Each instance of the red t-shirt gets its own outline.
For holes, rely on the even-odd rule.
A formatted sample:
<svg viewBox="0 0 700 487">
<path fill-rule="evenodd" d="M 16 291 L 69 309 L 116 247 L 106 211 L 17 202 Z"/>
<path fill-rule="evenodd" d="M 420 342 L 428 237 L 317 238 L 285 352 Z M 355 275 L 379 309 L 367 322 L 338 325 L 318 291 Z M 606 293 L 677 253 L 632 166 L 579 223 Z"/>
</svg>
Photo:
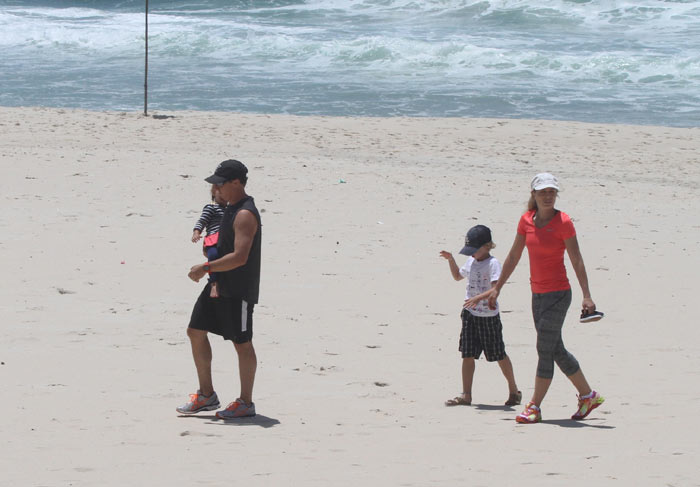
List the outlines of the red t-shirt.
<svg viewBox="0 0 700 487">
<path fill-rule="evenodd" d="M 565 245 L 564 241 L 576 235 L 573 223 L 568 215 L 560 210 L 544 228 L 537 228 L 532 220 L 536 212 L 532 210 L 525 213 L 521 218 L 518 225 L 517 233 L 525 236 L 525 244 L 528 250 L 530 266 L 530 280 L 532 293 L 544 293 L 571 289 L 566 273 L 564 258 Z"/>
</svg>

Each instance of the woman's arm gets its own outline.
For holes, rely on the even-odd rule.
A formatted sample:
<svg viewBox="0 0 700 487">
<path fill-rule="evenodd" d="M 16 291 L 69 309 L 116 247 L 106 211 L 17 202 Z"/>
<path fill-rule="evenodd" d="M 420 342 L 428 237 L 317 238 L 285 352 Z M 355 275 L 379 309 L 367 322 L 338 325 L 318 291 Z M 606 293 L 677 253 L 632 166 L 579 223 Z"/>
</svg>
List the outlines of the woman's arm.
<svg viewBox="0 0 700 487">
<path fill-rule="evenodd" d="M 510 251 L 503 264 L 501 274 L 496 284 L 489 292 L 488 300 L 490 308 L 495 309 L 497 299 L 501 289 L 505 284 L 517 266 L 525 246 L 525 236 L 517 233 Z"/>
<path fill-rule="evenodd" d="M 566 249 L 580 285 L 583 295 L 583 299 L 582 308 L 585 313 L 589 313 L 595 311 L 596 307 L 591 297 L 586 269 L 576 236 L 574 236 L 564 241 Z"/>
</svg>

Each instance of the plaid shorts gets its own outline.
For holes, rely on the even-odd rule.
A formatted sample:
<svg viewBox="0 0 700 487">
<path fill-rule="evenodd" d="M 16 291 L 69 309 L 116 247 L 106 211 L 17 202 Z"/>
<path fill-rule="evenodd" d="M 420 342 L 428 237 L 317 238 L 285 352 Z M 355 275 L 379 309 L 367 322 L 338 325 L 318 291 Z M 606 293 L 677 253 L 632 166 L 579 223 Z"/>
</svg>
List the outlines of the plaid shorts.
<svg viewBox="0 0 700 487">
<path fill-rule="evenodd" d="M 502 325 L 499 314 L 489 317 L 484 317 L 476 316 L 464 308 L 461 315 L 462 321 L 462 329 L 459 342 L 459 349 L 462 353 L 462 358 L 473 358 L 478 359 L 483 351 L 488 362 L 503 360 L 506 357 L 505 346 L 502 335 Z"/>
</svg>

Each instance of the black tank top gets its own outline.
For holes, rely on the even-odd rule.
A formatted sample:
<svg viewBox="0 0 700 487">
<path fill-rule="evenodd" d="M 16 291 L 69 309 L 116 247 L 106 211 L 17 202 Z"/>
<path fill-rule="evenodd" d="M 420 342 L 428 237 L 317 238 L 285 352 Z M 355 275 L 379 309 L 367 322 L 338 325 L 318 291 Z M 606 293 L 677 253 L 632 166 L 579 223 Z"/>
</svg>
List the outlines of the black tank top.
<svg viewBox="0 0 700 487">
<path fill-rule="evenodd" d="M 261 231 L 262 227 L 260 215 L 251 196 L 247 196 L 235 204 L 227 206 L 222 217 L 217 248 L 220 258 L 227 254 L 232 253 L 234 249 L 235 237 L 234 222 L 239 210 L 248 210 L 254 215 L 258 223 L 258 228 L 253 240 L 247 261 L 244 265 L 230 271 L 219 273 L 219 296 L 239 298 L 253 304 L 258 303 L 261 260 Z"/>
</svg>

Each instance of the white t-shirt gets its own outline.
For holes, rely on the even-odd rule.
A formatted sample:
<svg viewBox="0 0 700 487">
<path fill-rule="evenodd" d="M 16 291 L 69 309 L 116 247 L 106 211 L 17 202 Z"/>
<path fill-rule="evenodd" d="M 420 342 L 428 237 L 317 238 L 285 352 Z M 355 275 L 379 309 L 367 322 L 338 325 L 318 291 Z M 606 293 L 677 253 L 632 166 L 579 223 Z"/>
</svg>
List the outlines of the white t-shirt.
<svg viewBox="0 0 700 487">
<path fill-rule="evenodd" d="M 492 288 L 492 282 L 497 281 L 501 273 L 501 266 L 498 260 L 494 256 L 490 256 L 482 261 L 477 261 L 473 257 L 469 257 L 465 264 L 459 269 L 460 275 L 468 280 L 466 291 L 466 299 L 476 296 Z M 489 309 L 487 300 L 483 300 L 478 303 L 476 307 L 468 310 L 474 315 L 483 317 L 496 316 L 499 312 L 499 307 L 497 302 L 496 309 Z"/>
</svg>

